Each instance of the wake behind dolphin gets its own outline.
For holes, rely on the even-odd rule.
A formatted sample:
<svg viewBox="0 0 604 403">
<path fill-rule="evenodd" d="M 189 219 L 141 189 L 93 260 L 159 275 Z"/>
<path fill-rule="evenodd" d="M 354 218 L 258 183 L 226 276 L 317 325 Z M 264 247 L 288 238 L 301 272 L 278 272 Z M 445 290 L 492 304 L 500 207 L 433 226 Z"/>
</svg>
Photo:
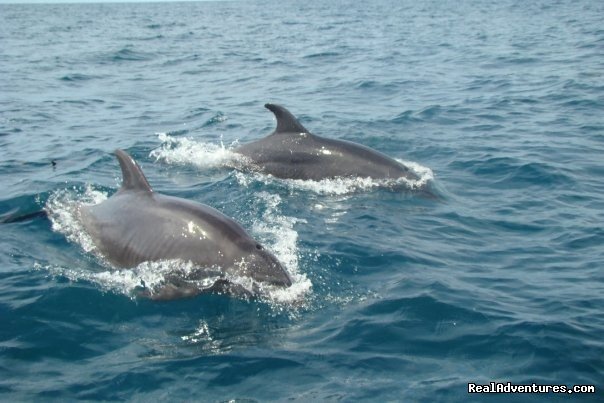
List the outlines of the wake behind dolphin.
<svg viewBox="0 0 604 403">
<path fill-rule="evenodd" d="M 267 104 L 264 106 L 275 114 L 277 121 L 277 127 L 273 133 L 262 139 L 238 147 L 234 151 L 245 156 L 251 163 L 254 169 L 263 173 L 286 179 L 308 179 L 318 181 L 324 179 L 343 177 L 355 177 L 377 179 L 393 179 L 404 178 L 417 181 L 418 176 L 407 167 L 395 160 L 371 148 L 353 142 L 325 138 L 310 133 L 288 110 L 281 106 L 273 104 Z"/>
<path fill-rule="evenodd" d="M 184 277 L 177 274 L 168 277 L 163 287 L 148 294 L 152 299 L 169 299 L 192 296 L 207 291 L 249 294 L 241 286 L 230 281 L 234 277 L 250 278 L 256 288 L 267 285 L 283 288 L 291 286 L 292 282 L 289 275 L 274 255 L 257 242 L 237 223 L 211 207 L 185 199 L 158 194 L 152 190 L 140 167 L 126 152 L 117 149 L 116 154 L 122 170 L 123 182 L 119 191 L 105 201 L 93 206 L 80 206 L 80 219 L 96 247 L 107 260 L 117 267 L 133 267 L 143 262 L 175 260 L 192 263 L 196 267 Z M 209 287 L 199 288 L 199 279 L 216 279 Z"/>
</svg>

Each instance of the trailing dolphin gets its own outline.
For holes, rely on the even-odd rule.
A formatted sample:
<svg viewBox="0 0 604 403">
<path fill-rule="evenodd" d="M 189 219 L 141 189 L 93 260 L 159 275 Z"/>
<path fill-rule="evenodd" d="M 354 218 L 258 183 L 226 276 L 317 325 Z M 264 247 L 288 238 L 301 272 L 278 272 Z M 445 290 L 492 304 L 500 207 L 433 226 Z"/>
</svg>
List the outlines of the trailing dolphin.
<svg viewBox="0 0 604 403">
<path fill-rule="evenodd" d="M 234 151 L 245 156 L 252 164 L 253 168 L 263 173 L 286 179 L 304 179 L 317 180 L 340 177 L 369 177 L 373 179 L 392 179 L 405 178 L 415 180 L 419 177 L 407 167 L 382 153 L 365 146 L 353 142 L 325 138 L 310 133 L 288 110 L 281 106 L 273 104 L 265 104 L 266 108 L 273 112 L 277 120 L 277 126 L 274 132 L 266 137 L 238 147 Z"/>
<path fill-rule="evenodd" d="M 102 255 L 115 266 L 127 268 L 149 261 L 178 260 L 192 263 L 195 269 L 186 273 L 176 272 L 167 278 L 161 289 L 146 292 L 153 299 L 170 299 L 196 295 L 205 291 L 214 291 L 249 294 L 249 290 L 229 280 L 236 278 L 251 279 L 256 288 L 264 284 L 285 288 L 292 284 L 290 277 L 277 258 L 257 242 L 236 222 L 211 207 L 189 200 L 160 194 L 153 191 L 139 166 L 127 153 L 116 149 L 116 155 L 122 170 L 123 180 L 121 188 L 108 199 L 94 206 L 80 206 L 80 218 L 87 232 Z M 210 279 L 209 284 L 199 285 Z"/>
</svg>

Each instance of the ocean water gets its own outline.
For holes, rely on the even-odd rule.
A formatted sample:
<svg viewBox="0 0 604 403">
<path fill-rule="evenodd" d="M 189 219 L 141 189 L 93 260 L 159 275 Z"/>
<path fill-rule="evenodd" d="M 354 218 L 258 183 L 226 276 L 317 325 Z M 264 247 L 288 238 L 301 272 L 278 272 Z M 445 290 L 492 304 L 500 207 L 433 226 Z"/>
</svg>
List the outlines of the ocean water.
<svg viewBox="0 0 604 403">
<path fill-rule="evenodd" d="M 231 2 L 35 5 L 0 5 L 0 309 L 0 400 L 269 401 L 602 401 L 604 365 L 604 3 L 600 1 L 309 1 L 301 2 Z M 134 291 L 141 281 L 156 283 L 174 262 L 116 271 L 99 260 L 72 211 L 75 204 L 100 202 L 119 188 L 120 172 L 113 150 L 125 148 L 140 163 L 155 191 L 203 202 L 236 219 L 278 256 L 295 278 L 293 289 L 251 301 L 213 294 L 163 303 L 135 297 Z M 316 182 L 281 180 L 231 169 L 232 147 L 270 134 L 276 123 L 264 102 L 282 103 L 314 134 L 359 142 L 404 161 L 420 174 L 421 183 L 394 191 L 362 178 Z M 596 394 L 469 395 L 467 383 L 595 385 Z M 44 209 L 50 218 L 14 219 Z"/>
</svg>

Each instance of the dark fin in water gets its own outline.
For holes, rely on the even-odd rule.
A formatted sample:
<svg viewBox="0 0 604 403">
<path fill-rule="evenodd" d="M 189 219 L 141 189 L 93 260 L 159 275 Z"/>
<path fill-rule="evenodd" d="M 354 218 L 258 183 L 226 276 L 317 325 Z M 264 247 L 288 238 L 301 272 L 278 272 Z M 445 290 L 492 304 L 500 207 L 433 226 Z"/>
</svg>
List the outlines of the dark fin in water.
<svg viewBox="0 0 604 403">
<path fill-rule="evenodd" d="M 281 106 L 275 104 L 271 104 L 267 103 L 264 107 L 273 112 L 277 120 L 277 127 L 274 133 L 310 133 L 303 125 L 299 123 L 295 116 L 290 113 L 287 109 Z"/>
<path fill-rule="evenodd" d="M 0 216 L 0 224 L 7 224 L 20 222 L 33 220 L 39 218 L 47 218 L 47 213 L 45 210 L 41 210 L 33 212 L 23 214 L 19 214 L 19 209 L 14 209 L 10 211 L 1 215 Z"/>
<path fill-rule="evenodd" d="M 144 174 L 138 165 L 130 155 L 121 149 L 116 149 L 115 154 L 121 166 L 123 181 L 120 191 L 132 190 L 135 191 L 142 191 L 153 192 Z"/>
<path fill-rule="evenodd" d="M 229 295 L 238 297 L 244 299 L 251 299 L 254 295 L 240 285 L 232 283 L 225 279 L 219 279 L 211 286 L 204 289 L 193 283 L 190 283 L 185 280 L 172 277 L 167 282 L 157 289 L 151 290 L 142 283 L 140 288 L 138 286 L 134 294 L 138 297 L 148 298 L 157 301 L 166 301 L 175 299 L 190 298 L 203 293 L 211 293 L 221 295 Z"/>
<path fill-rule="evenodd" d="M 185 285 L 176 285 L 169 283 L 164 285 L 158 290 L 154 290 L 153 292 L 146 287 L 137 289 L 135 295 L 138 297 L 142 297 L 157 301 L 167 301 L 176 299 L 189 298 L 194 297 L 203 292 L 203 290 L 191 284 Z"/>
</svg>

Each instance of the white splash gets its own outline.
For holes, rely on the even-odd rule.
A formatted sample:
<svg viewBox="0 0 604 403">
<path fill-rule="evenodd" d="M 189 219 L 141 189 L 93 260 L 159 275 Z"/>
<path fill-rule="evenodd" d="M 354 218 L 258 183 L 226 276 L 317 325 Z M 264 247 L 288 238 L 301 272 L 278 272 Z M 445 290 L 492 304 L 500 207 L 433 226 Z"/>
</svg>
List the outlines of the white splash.
<svg viewBox="0 0 604 403">
<path fill-rule="evenodd" d="M 177 137 L 171 136 L 165 133 L 158 133 L 158 138 L 162 143 L 159 147 L 150 152 L 150 157 L 163 161 L 169 164 L 189 164 L 204 168 L 214 168 L 227 166 L 231 167 L 236 166 L 240 163 L 242 156 L 231 150 L 238 144 L 235 142 L 226 148 L 221 140 L 220 145 L 209 143 L 198 142 L 186 137 Z"/>
<path fill-rule="evenodd" d="M 92 240 L 83 228 L 79 220 L 79 210 L 82 205 L 95 205 L 107 199 L 107 193 L 95 189 L 90 186 L 86 186 L 83 195 L 75 186 L 70 190 L 60 190 L 51 194 L 45 206 L 45 209 L 51 222 L 53 231 L 61 233 L 69 240 L 80 245 L 85 252 L 93 252 L 96 248 Z"/>
<path fill-rule="evenodd" d="M 204 341 L 207 342 L 212 342 L 213 340 L 208 323 L 206 321 L 200 320 L 199 324 L 193 333 L 189 335 L 185 335 L 181 336 L 181 340 L 194 344 Z"/>
<path fill-rule="evenodd" d="M 408 184 L 410 189 L 419 189 L 425 187 L 429 182 L 434 181 L 434 174 L 431 169 L 416 162 L 399 159 L 395 158 L 396 161 L 407 167 L 412 171 L 418 176 L 418 180 L 411 180 L 403 178 L 398 179 L 395 181 L 403 181 Z"/>
<path fill-rule="evenodd" d="M 38 264 L 33 267 L 43 269 L 56 276 L 61 276 L 75 282 L 84 281 L 94 284 L 106 292 L 114 292 L 135 298 L 140 291 L 150 297 L 160 292 L 167 279 L 177 274 L 181 278 L 185 278 L 185 282 L 199 289 L 205 289 L 210 287 L 219 279 L 219 275 L 206 277 L 198 280 L 186 278 L 200 269 L 191 263 L 176 259 L 154 262 L 144 262 L 131 269 L 121 269 L 113 268 L 99 272 L 88 269 L 75 269 L 49 265 L 43 266 Z"/>
<path fill-rule="evenodd" d="M 313 285 L 306 275 L 300 272 L 297 245 L 298 234 L 294 228 L 296 223 L 306 221 L 282 215 L 278 209 L 282 201 L 280 196 L 264 192 L 260 192 L 255 195 L 265 207 L 261 220 L 256 220 L 253 225 L 252 234 L 268 246 L 278 259 L 286 268 L 292 280 L 292 286 L 286 289 L 267 286 L 262 286 L 270 301 L 279 304 L 296 303 L 302 301 L 304 295 L 310 292 Z"/>
<path fill-rule="evenodd" d="M 285 184 L 290 190 L 303 190 L 325 195 L 343 195 L 375 189 L 382 188 L 417 190 L 424 188 L 428 183 L 435 178 L 431 169 L 416 163 L 407 161 L 397 160 L 405 165 L 417 175 L 418 179 L 399 178 L 395 179 L 374 179 L 367 177 L 322 179 L 318 181 L 313 180 L 291 179 L 282 179 L 269 175 L 256 172 L 250 173 L 236 172 L 235 177 L 240 185 L 246 187 L 255 182 L 263 183 L 265 185 L 281 185 Z"/>
</svg>

